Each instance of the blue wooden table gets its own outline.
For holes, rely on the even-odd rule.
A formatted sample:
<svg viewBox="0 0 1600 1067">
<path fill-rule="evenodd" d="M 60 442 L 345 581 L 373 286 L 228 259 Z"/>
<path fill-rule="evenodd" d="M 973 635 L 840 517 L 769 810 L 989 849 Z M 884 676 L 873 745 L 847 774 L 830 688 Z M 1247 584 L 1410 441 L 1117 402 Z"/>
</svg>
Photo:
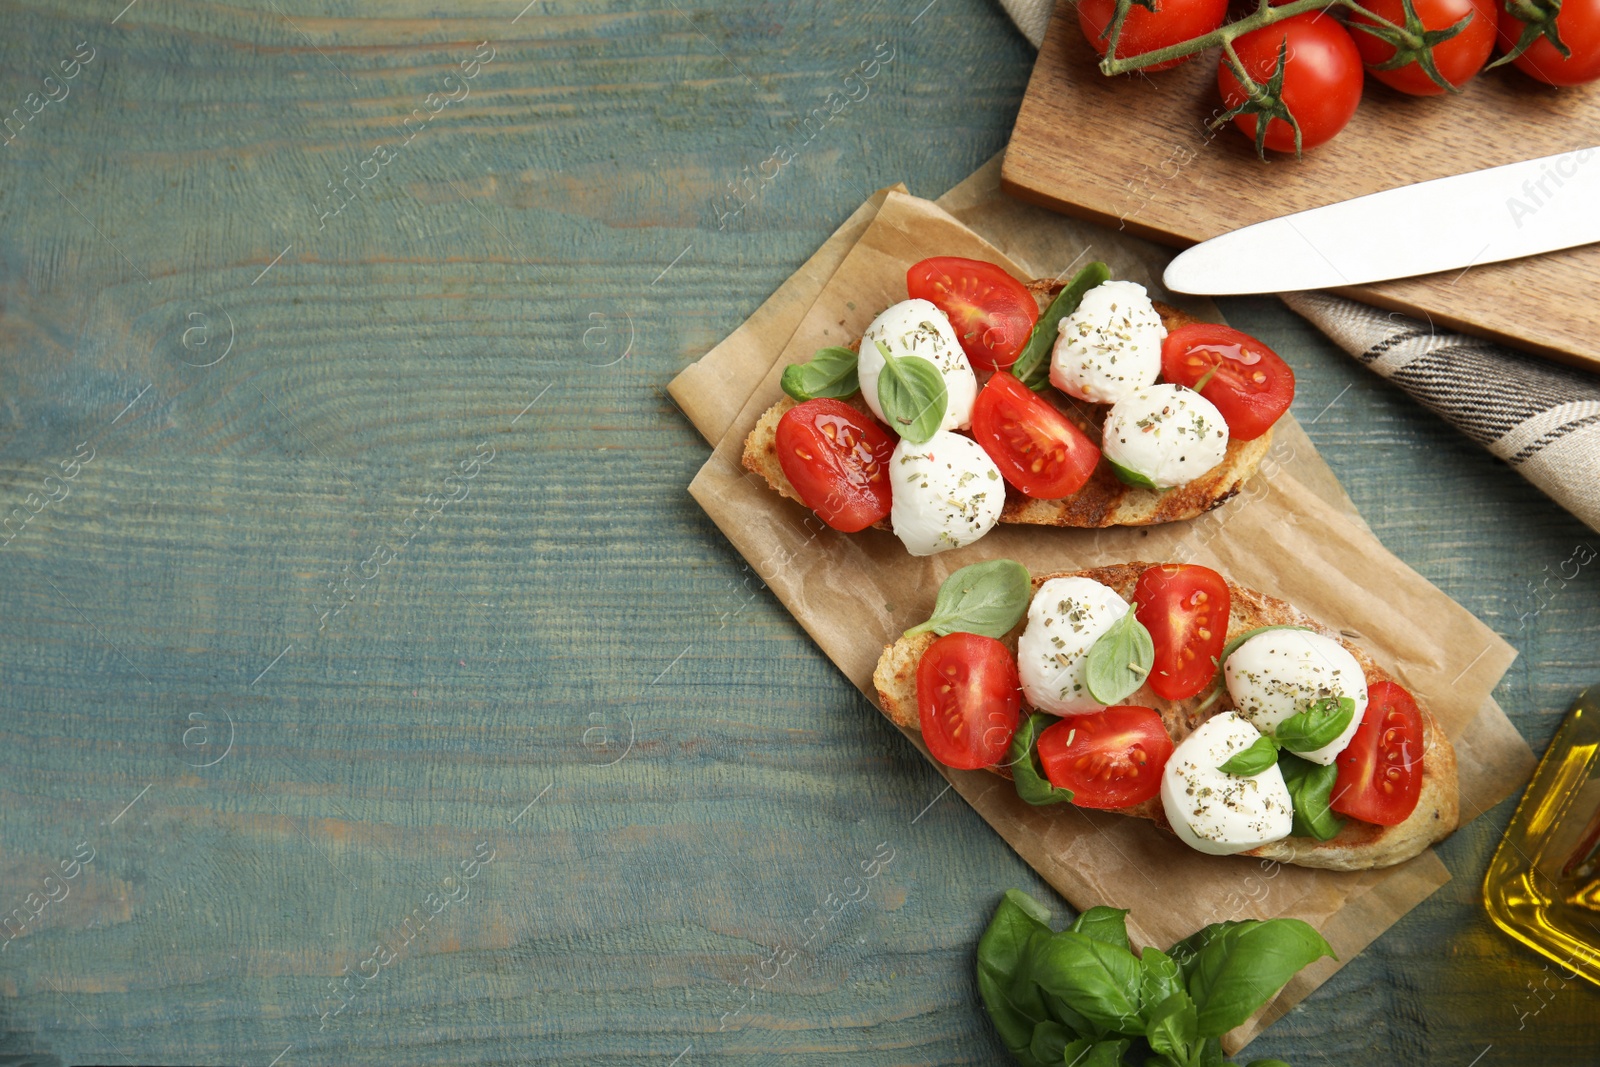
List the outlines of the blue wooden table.
<svg viewBox="0 0 1600 1067">
<path fill-rule="evenodd" d="M 1000 892 L 1015 885 L 1066 908 L 841 678 L 684 493 L 707 449 L 663 394 L 666 381 L 740 322 L 872 190 L 897 180 L 934 197 L 1004 146 L 1032 53 L 989 1 L 626 5 L 510 0 L 453 6 L 344 0 L 4 0 L 0 14 L 0 515 L 0 911 L 0 1063 L 356 1063 L 879 1064 L 1004 1062 L 972 983 L 972 947 Z M 1496 695 L 1537 750 L 1576 693 L 1599 676 L 1597 575 L 1559 576 L 1590 531 L 1266 298 L 1226 302 L 1227 315 L 1289 358 L 1301 384 L 1294 410 L 1385 544 L 1508 637 L 1523 653 Z M 1301 1064 L 1593 1063 L 1600 996 L 1500 936 L 1482 915 L 1478 887 L 1510 802 L 1443 844 L 1454 880 L 1250 1048 Z M 883 48 L 893 56 L 736 217 L 729 193 Z M 752 999 L 748 979 L 866 860 L 879 875 Z"/>
</svg>

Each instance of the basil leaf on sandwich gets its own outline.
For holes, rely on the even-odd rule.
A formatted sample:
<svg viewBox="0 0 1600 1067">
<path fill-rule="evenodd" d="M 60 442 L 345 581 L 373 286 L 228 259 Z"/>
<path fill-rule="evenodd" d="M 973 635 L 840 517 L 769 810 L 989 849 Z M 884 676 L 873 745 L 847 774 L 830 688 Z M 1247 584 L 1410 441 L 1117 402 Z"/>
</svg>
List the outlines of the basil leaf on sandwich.
<svg viewBox="0 0 1600 1067">
<path fill-rule="evenodd" d="M 1263 735 L 1247 748 L 1235 754 L 1218 768 L 1222 773 L 1244 777 L 1250 777 L 1263 772 L 1278 762 L 1278 745 L 1271 736 Z"/>
<path fill-rule="evenodd" d="M 1088 654 L 1085 667 L 1085 680 L 1090 694 L 1097 702 L 1109 706 L 1117 703 L 1139 688 L 1152 669 L 1154 660 L 1153 641 L 1147 628 L 1136 618 L 1136 603 L 1094 643 Z"/>
<path fill-rule="evenodd" d="M 1107 458 L 1106 460 L 1119 480 L 1128 485 L 1145 488 L 1154 489 L 1158 488 L 1152 479 L 1132 469 L 1119 464 Z"/>
<path fill-rule="evenodd" d="M 781 387 L 788 396 L 802 402 L 813 399 L 826 398 L 842 399 L 860 391 L 857 369 L 858 354 L 848 348 L 835 346 L 820 349 L 809 362 L 786 366 L 781 379 Z"/>
<path fill-rule="evenodd" d="M 924 444 L 941 428 L 948 402 L 946 383 L 936 366 L 928 360 L 917 356 L 894 356 L 885 342 L 877 341 L 877 346 L 886 362 L 877 382 L 877 398 L 888 423 L 901 437 L 913 444 Z"/>
<path fill-rule="evenodd" d="M 1007 761 L 1018 796 L 1031 805 L 1039 806 L 1073 801 L 1074 791 L 1056 787 L 1044 776 L 1036 748 L 1037 735 L 1057 720 L 1054 716 L 1036 711 L 1020 724 L 1012 739 Z"/>
<path fill-rule="evenodd" d="M 1344 825 L 1343 820 L 1332 812 L 1330 806 L 1332 792 L 1338 776 L 1337 764 L 1320 765 L 1292 754 L 1284 754 L 1278 761 L 1293 807 L 1293 834 L 1325 841 L 1337 835 Z"/>
<path fill-rule="evenodd" d="M 1313 752 L 1330 744 L 1340 736 L 1350 724 L 1355 712 L 1355 705 L 1352 697 L 1324 697 L 1312 703 L 1309 707 L 1282 720 L 1274 730 L 1274 736 L 1279 744 L 1293 752 Z"/>
<path fill-rule="evenodd" d="M 996 559 L 963 567 L 950 575 L 941 586 L 937 596 L 932 618 L 906 631 L 903 636 L 909 637 L 931 631 L 941 636 L 956 632 L 967 632 L 998 639 L 1013 628 L 1026 612 L 1031 595 L 1031 580 L 1027 568 L 1014 560 Z"/>
<path fill-rule="evenodd" d="M 1097 261 L 1086 265 L 1052 301 L 1035 325 L 1026 344 L 1011 368 L 1011 373 L 1035 392 L 1043 390 L 1048 383 L 1052 351 L 1058 335 L 1060 321 L 1077 310 L 1083 296 L 1091 289 L 1110 279 L 1110 271 L 1106 264 Z"/>
</svg>

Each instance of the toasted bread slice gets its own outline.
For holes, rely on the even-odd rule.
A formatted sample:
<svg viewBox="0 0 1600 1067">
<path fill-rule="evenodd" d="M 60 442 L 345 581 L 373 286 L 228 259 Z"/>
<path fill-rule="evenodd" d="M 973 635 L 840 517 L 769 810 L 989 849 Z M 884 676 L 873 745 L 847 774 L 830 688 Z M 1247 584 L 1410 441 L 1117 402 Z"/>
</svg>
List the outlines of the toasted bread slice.
<svg viewBox="0 0 1600 1067">
<path fill-rule="evenodd" d="M 1149 525 L 1194 518 L 1219 505 L 1235 494 L 1261 461 L 1271 445 L 1271 430 L 1251 441 L 1230 440 L 1223 461 L 1198 479 L 1164 491 L 1126 485 L 1103 463 L 1077 493 L 1058 501 L 1029 498 L 1007 483 L 1007 498 L 1000 522 L 1090 528 Z M 765 412 L 745 441 L 743 466 L 760 475 L 782 496 L 801 502 L 778 462 L 775 437 L 778 420 L 797 403 L 786 395 Z M 1051 389 L 1044 396 L 1098 443 L 1108 405 L 1088 405 Z M 1198 320 L 1160 302 L 1155 306 L 1169 332 Z M 1060 282 L 1036 281 L 1028 285 L 1043 310 L 1062 287 Z M 870 411 L 859 392 L 845 401 L 870 416 Z"/>
<path fill-rule="evenodd" d="M 1291 836 L 1244 854 L 1301 866 L 1342 870 L 1357 870 L 1389 866 L 1413 857 L 1454 830 L 1458 822 L 1458 787 L 1455 752 L 1435 717 L 1419 702 L 1423 725 L 1423 781 L 1416 809 L 1402 824 L 1386 827 L 1348 819 L 1339 834 L 1327 841 Z M 1393 680 L 1366 652 L 1285 602 L 1230 582 L 1231 605 L 1228 639 L 1253 628 L 1270 625 L 1303 625 L 1340 642 L 1362 667 L 1368 685 Z M 915 670 L 923 653 L 936 637 L 930 633 L 899 639 L 886 647 L 873 674 L 882 712 L 896 724 L 914 731 L 919 729 Z M 1159 711 L 1176 746 L 1205 720 L 1234 706 L 1226 691 L 1205 711 L 1198 710 L 1203 697 L 1171 702 L 1158 697 L 1146 685 L 1127 698 L 1127 703 L 1149 706 Z M 1035 589 L 1051 578 L 1082 576 L 1108 585 L 1131 603 L 1137 577 L 1152 564 L 1132 562 L 1105 567 L 1033 577 Z M 1119 812 L 1147 819 L 1170 831 L 1159 797 Z M 1018 630 L 1005 638 L 1014 653 Z M 1008 778 L 1010 773 L 1003 767 L 989 769 Z"/>
</svg>

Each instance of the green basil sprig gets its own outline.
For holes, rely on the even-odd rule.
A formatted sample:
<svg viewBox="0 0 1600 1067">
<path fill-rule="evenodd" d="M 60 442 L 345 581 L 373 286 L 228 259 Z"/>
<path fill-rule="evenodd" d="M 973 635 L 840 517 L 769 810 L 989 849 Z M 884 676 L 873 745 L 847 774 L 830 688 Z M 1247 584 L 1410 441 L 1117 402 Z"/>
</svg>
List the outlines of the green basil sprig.
<svg viewBox="0 0 1600 1067">
<path fill-rule="evenodd" d="M 1152 479 L 1130 468 L 1121 465 L 1107 459 L 1108 463 L 1119 480 L 1131 486 L 1153 489 L 1159 489 Z"/>
<path fill-rule="evenodd" d="M 1020 724 L 1013 737 L 1009 751 L 1007 764 L 1011 770 L 1015 788 L 1020 798 L 1031 805 L 1039 806 L 1072 801 L 1074 794 L 1072 790 L 1059 788 L 1050 783 L 1043 773 L 1036 750 L 1036 740 L 1038 733 L 1055 721 L 1055 717 L 1036 711 Z"/>
<path fill-rule="evenodd" d="M 1110 279 L 1110 270 L 1105 264 L 1097 261 L 1086 265 L 1052 301 L 1035 325 L 1026 344 L 1011 368 L 1011 373 L 1035 392 L 1043 390 L 1048 383 L 1052 350 L 1057 339 L 1060 320 L 1077 310 L 1084 293 Z"/>
<path fill-rule="evenodd" d="M 1325 841 L 1337 835 L 1344 825 L 1343 820 L 1331 811 L 1330 798 L 1339 773 L 1335 764 L 1320 765 L 1294 755 L 1284 755 L 1278 762 L 1293 805 L 1293 834 Z"/>
<path fill-rule="evenodd" d="M 1010 889 L 1002 899 L 978 946 L 976 963 L 979 992 L 1003 1042 L 1024 1067 L 1123 1067 L 1129 1050 L 1142 1042 L 1154 1054 L 1142 1058 L 1146 1067 L 1220 1067 L 1225 1064 L 1219 1036 L 1245 1020 L 1304 966 L 1333 952 L 1324 939 L 1300 919 L 1277 919 L 1214 923 L 1163 952 L 1151 946 L 1136 956 L 1127 942 L 1121 911 L 1093 908 L 1066 930 L 1051 931 L 1048 911 L 1026 893 Z M 1282 1067 L 1277 1061 L 1257 1060 L 1250 1067 Z"/>
<path fill-rule="evenodd" d="M 1025 566 L 1013 560 L 996 559 L 963 567 L 951 574 L 940 587 L 931 619 L 905 631 L 904 636 L 909 637 L 931 631 L 942 636 L 954 632 L 967 632 L 998 639 L 1013 628 L 1026 612 L 1032 589 L 1030 575 Z"/>
<path fill-rule="evenodd" d="M 1298 753 L 1311 752 L 1329 745 L 1340 736 L 1349 725 L 1355 715 L 1355 704 L 1352 697 L 1323 697 L 1304 709 L 1282 720 L 1273 731 L 1274 738 L 1283 747 Z"/>
<path fill-rule="evenodd" d="M 1085 679 L 1089 693 L 1098 703 L 1112 706 L 1139 688 L 1152 669 L 1154 660 L 1154 646 L 1150 633 L 1137 618 L 1135 604 L 1095 642 L 1088 652 L 1085 668 Z"/>
<path fill-rule="evenodd" d="M 1278 762 L 1278 745 L 1271 736 L 1263 735 L 1248 747 L 1235 754 L 1217 768 L 1224 773 L 1237 776 L 1250 777 L 1263 772 Z"/>
<path fill-rule="evenodd" d="M 845 398 L 860 390 L 857 370 L 858 358 L 856 353 L 848 348 L 835 346 L 820 349 L 809 362 L 786 366 L 781 379 L 781 387 L 786 394 L 799 402 L 820 398 Z"/>
<path fill-rule="evenodd" d="M 876 341 L 885 363 L 876 384 L 879 404 L 890 426 L 903 438 L 913 444 L 925 443 L 940 429 L 948 404 L 947 388 L 943 377 L 933 362 L 918 356 L 894 356 L 884 342 Z"/>
</svg>

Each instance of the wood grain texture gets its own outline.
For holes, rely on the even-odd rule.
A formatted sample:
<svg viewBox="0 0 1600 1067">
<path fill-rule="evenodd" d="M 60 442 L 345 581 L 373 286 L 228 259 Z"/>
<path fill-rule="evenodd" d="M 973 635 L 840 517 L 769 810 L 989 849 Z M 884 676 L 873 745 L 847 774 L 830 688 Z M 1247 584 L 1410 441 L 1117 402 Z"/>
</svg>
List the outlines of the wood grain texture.
<svg viewBox="0 0 1600 1067">
<path fill-rule="evenodd" d="M 0 2 L 0 106 L 18 106 L 81 40 L 98 50 L 62 103 L 46 105 L 0 155 L 0 512 L 55 494 L 0 552 L 0 911 L 19 907 L 81 842 L 95 857 L 0 955 L 0 1063 L 673 1064 L 995 1063 L 1004 1053 L 977 1005 L 970 953 L 995 900 L 1013 885 L 1050 900 L 1047 889 L 829 665 L 685 495 L 705 446 L 662 393 L 668 379 L 741 321 L 871 190 L 899 180 L 935 196 L 1002 147 L 1032 60 L 997 8 L 972 0 L 836 11 L 799 3 L 630 9 L 598 3 L 415 3 Z M 1537 748 L 1594 667 L 1596 576 L 1546 583 L 1586 532 L 1513 474 L 1341 355 L 1273 301 L 1228 301 L 1226 311 L 1289 358 L 1302 385 L 1295 410 L 1386 544 L 1524 649 L 1498 696 Z M 1301 1064 L 1345 1063 L 1386 1050 L 1397 1063 L 1483 1063 L 1585 1063 L 1598 997 L 1586 987 L 1542 992 L 1540 962 L 1491 930 L 1476 890 L 1508 805 L 1441 848 L 1458 878 L 1251 1047 Z M 883 41 L 896 58 L 722 229 L 711 204 Z M 354 169 L 485 39 L 496 57 L 347 207 L 318 228 L 325 183 Z M 883 843 L 897 851 L 866 901 L 846 909 L 722 1031 L 746 977 Z M 483 841 L 495 856 L 322 1031 L 328 986 L 391 940 Z M 487 447 L 460 500 L 462 468 Z"/>
<path fill-rule="evenodd" d="M 1250 142 L 1230 126 L 1215 133 L 1206 124 L 1223 110 L 1216 89 L 1216 53 L 1207 53 L 1176 69 L 1147 76 L 1104 77 L 1080 31 L 1071 1 L 1060 0 L 1018 116 L 1003 169 L 1003 187 L 1017 197 L 1182 247 L 1270 218 L 1406 184 L 1600 144 L 1600 104 L 1593 90 L 1555 90 L 1506 67 L 1480 76 L 1459 96 L 1410 98 L 1368 78 L 1361 107 L 1338 137 L 1296 159 L 1275 154 L 1263 165 Z M 1600 370 L 1592 303 L 1584 296 L 1600 286 L 1600 247 L 1591 245 L 1530 258 L 1333 291 L 1446 327 L 1493 338 L 1587 369 Z"/>
</svg>

